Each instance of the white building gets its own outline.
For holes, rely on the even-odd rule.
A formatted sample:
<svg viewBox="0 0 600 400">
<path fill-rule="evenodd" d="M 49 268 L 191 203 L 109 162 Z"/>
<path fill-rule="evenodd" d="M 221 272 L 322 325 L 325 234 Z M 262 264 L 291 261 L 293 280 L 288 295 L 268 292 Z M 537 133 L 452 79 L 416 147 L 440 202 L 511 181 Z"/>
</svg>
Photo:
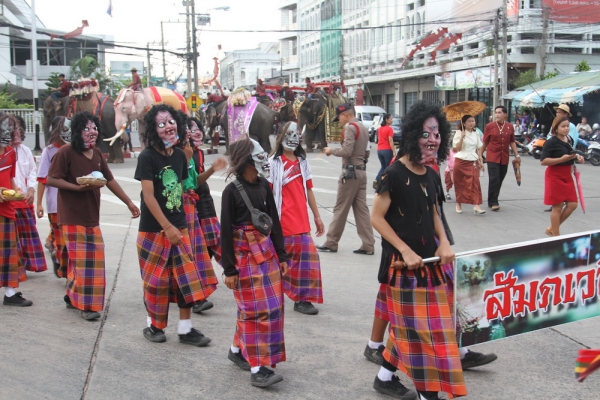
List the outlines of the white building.
<svg viewBox="0 0 600 400">
<path fill-rule="evenodd" d="M 301 84 L 303 80 L 300 76 L 299 56 L 298 55 L 299 50 L 298 19 L 298 0 L 281 0 L 280 10 L 281 18 L 281 30 L 286 32 L 281 34 L 280 41 L 280 54 L 282 61 L 282 71 L 285 78 L 292 86 Z"/>
<path fill-rule="evenodd" d="M 261 42 L 258 48 L 243 50 L 236 50 L 229 52 L 225 52 L 225 57 L 220 60 L 220 85 L 229 89 L 233 89 L 241 86 L 248 87 L 254 87 L 258 78 L 260 78 L 265 81 L 274 76 L 279 74 L 282 67 L 281 60 L 279 53 L 279 42 Z"/>
<path fill-rule="evenodd" d="M 315 81 L 321 80 L 321 34 L 320 30 L 321 24 L 321 0 L 297 0 L 297 13 L 299 16 L 300 31 L 298 44 L 299 46 L 299 57 L 300 79 L 304 83 L 304 78 L 308 77 Z"/>
<path fill-rule="evenodd" d="M 3 0 L 3 12 L 0 16 L 0 21 L 13 26 L 0 26 L 0 85 L 7 83 L 30 89 L 34 86 L 31 78 L 31 68 L 26 67 L 31 58 L 31 32 L 25 31 L 18 28 L 31 29 L 31 9 L 25 0 Z M 80 58 L 88 54 L 94 55 L 102 66 L 104 62 L 104 50 L 113 46 L 106 45 L 105 41 L 112 41 L 112 36 L 98 36 L 82 35 L 69 40 L 54 38 L 50 45 L 50 34 L 61 35 L 67 33 L 47 29 L 41 20 L 37 17 L 36 26 L 38 30 L 37 38 L 37 57 L 39 61 L 38 78 L 38 87 L 42 90 L 47 88 L 44 84 L 52 73 L 63 73 L 68 76 L 71 61 Z"/>
</svg>

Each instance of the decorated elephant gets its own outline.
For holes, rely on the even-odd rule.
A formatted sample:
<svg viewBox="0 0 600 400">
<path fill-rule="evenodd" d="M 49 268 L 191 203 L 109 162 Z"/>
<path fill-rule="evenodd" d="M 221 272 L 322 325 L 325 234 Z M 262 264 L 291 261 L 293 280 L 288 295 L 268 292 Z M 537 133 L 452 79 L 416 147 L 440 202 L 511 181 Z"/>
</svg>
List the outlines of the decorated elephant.
<svg viewBox="0 0 600 400">
<path fill-rule="evenodd" d="M 218 148 L 220 139 L 219 136 L 219 126 L 221 126 L 221 117 L 223 116 L 224 110 L 226 110 L 227 101 L 225 100 L 216 104 L 217 105 L 212 104 L 206 108 L 205 113 L 205 121 L 206 137 L 211 139 L 211 149 Z"/>
<path fill-rule="evenodd" d="M 261 103 L 258 103 L 252 117 L 248 130 L 250 138 L 257 140 L 266 152 L 270 153 L 271 149 L 270 139 L 270 135 L 274 133 L 274 126 L 279 115 L 279 114 Z M 223 127 L 227 149 L 229 148 L 229 131 L 227 113 L 230 106 L 226 101 L 221 118 L 221 126 Z"/>
<path fill-rule="evenodd" d="M 327 146 L 326 135 L 326 130 L 327 100 L 322 97 L 314 99 L 309 99 L 307 98 L 296 100 L 302 104 L 297 109 L 299 108 L 298 124 L 300 131 L 304 131 L 304 141 L 306 145 L 306 152 L 313 152 L 313 144 L 317 142 L 317 148 L 322 149 Z"/>
<path fill-rule="evenodd" d="M 102 139 L 113 138 L 117 132 L 115 121 L 115 111 L 113 106 L 114 100 L 107 95 L 98 92 L 94 92 L 82 99 L 71 97 L 65 97 L 61 98 L 61 107 L 57 110 L 54 100 L 50 97 L 46 98 L 43 109 L 43 128 L 46 144 L 48 141 L 51 122 L 55 116 L 65 116 L 70 117 L 75 114 L 80 112 L 87 111 L 98 117 L 101 124 Z M 107 163 L 123 163 L 124 161 L 121 142 L 119 140 L 111 141 L 110 146 L 104 139 L 101 146 L 102 153 L 108 153 Z"/>
</svg>

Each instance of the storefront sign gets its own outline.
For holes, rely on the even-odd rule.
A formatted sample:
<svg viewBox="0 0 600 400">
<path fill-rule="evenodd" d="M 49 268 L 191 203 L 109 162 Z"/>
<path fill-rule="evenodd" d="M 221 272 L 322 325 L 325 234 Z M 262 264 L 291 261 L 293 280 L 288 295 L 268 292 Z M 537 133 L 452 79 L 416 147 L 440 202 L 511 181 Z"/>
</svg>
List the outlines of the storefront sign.
<svg viewBox="0 0 600 400">
<path fill-rule="evenodd" d="M 456 89 L 466 89 L 475 88 L 475 82 L 476 74 L 474 70 L 467 70 L 463 71 L 457 71 L 455 79 L 456 81 Z"/>
<path fill-rule="evenodd" d="M 447 72 L 440 75 L 435 75 L 435 87 L 434 85 L 435 90 L 455 90 L 455 72 Z"/>
<path fill-rule="evenodd" d="M 596 23 L 600 22 L 600 13 L 597 11 L 600 4 L 597 0 L 543 0 L 543 5 L 549 7 L 549 19 L 552 21 L 568 23 Z"/>
<path fill-rule="evenodd" d="M 516 335 L 600 315 L 599 287 L 600 281 L 600 231 L 589 234 L 555 239 L 528 245 L 466 255 L 458 257 L 455 264 L 456 286 L 456 309 L 459 343 L 462 347 Z"/>
</svg>

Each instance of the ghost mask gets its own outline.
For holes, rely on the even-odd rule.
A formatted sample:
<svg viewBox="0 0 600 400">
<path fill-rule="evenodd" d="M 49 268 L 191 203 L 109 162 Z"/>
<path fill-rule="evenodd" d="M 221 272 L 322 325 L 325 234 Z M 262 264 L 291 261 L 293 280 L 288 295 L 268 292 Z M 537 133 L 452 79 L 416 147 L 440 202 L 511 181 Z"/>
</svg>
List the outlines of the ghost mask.
<svg viewBox="0 0 600 400">
<path fill-rule="evenodd" d="M 66 143 L 71 143 L 72 139 L 71 126 L 71 120 L 69 119 L 65 119 L 62 130 L 60 134 L 60 138 Z"/>
<path fill-rule="evenodd" d="M 88 149 L 94 148 L 98 137 L 98 129 L 94 121 L 88 120 L 85 127 L 81 133 L 85 148 Z"/>
<path fill-rule="evenodd" d="M 300 143 L 300 135 L 298 131 L 298 127 L 295 122 L 291 122 L 287 130 L 283 139 L 282 144 L 283 148 L 288 151 L 295 151 Z"/>
<path fill-rule="evenodd" d="M 421 164 L 423 165 L 432 166 L 437 164 L 437 155 L 441 142 L 441 136 L 439 132 L 439 128 L 437 118 L 431 117 L 424 122 L 423 131 L 419 139 L 419 145 L 421 152 Z"/>
<path fill-rule="evenodd" d="M 157 132 L 158 136 L 163 142 L 165 149 L 167 149 L 178 143 L 179 139 L 177 128 L 177 121 L 171 115 L 168 111 L 159 111 L 156 116 Z"/>
<path fill-rule="evenodd" d="M 189 128 L 190 134 L 190 138 L 196 148 L 198 148 L 202 146 L 203 142 L 203 132 L 200 130 L 195 121 L 191 121 L 191 127 Z"/>
<path fill-rule="evenodd" d="M 256 140 L 250 139 L 254 147 L 253 152 L 252 150 L 251 156 L 253 163 L 259 174 L 268 179 L 270 173 L 269 168 L 268 154 Z"/>
<path fill-rule="evenodd" d="M 10 118 L 6 118 L 0 125 L 0 146 L 5 147 L 9 145 L 11 143 L 12 139 L 12 134 L 15 128 L 14 123 Z"/>
</svg>

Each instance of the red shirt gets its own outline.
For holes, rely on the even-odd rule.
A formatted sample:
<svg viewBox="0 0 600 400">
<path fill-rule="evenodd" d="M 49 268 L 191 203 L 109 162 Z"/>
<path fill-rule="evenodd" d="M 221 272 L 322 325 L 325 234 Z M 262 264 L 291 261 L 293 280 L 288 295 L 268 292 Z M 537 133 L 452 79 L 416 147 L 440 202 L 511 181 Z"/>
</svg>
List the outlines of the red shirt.
<svg viewBox="0 0 600 400">
<path fill-rule="evenodd" d="M 4 153 L 0 157 L 0 187 L 8 189 L 12 189 L 11 179 L 15 177 L 16 173 L 16 152 L 13 147 L 8 146 L 4 148 Z M 13 204 L 10 200 L 0 203 L 0 216 L 15 220 L 15 212 Z"/>
<path fill-rule="evenodd" d="M 514 128 L 512 124 L 505 122 L 504 125 L 498 123 L 494 121 L 486 125 L 484 131 L 484 137 L 483 142 L 487 143 L 486 152 L 486 161 L 503 165 L 508 165 L 509 161 L 509 145 L 515 141 L 514 134 Z M 500 127 L 503 130 L 500 132 Z"/>
<path fill-rule="evenodd" d="M 288 236 L 307 233 L 310 232 L 310 226 L 308 214 L 307 200 L 303 184 L 303 180 L 299 160 L 291 161 L 282 155 L 281 157 L 285 172 L 285 176 L 297 176 L 292 181 L 282 187 L 281 225 L 284 236 Z M 308 180 L 306 183 L 307 190 L 313 188 L 312 180 Z"/>
<path fill-rule="evenodd" d="M 224 98 L 218 95 L 214 94 L 210 94 L 207 99 L 207 103 L 218 103 L 224 100 Z"/>
<path fill-rule="evenodd" d="M 63 80 L 59 86 L 61 95 L 63 97 L 68 96 L 70 92 L 71 84 L 69 81 L 65 80 Z"/>
<path fill-rule="evenodd" d="M 316 88 L 314 84 L 312 82 L 308 82 L 307 85 L 305 93 L 307 94 L 311 94 L 316 92 Z"/>
<path fill-rule="evenodd" d="M 261 83 L 257 83 L 256 88 L 256 94 L 259 96 L 266 96 L 266 93 L 264 85 Z"/>
<path fill-rule="evenodd" d="M 393 130 L 391 126 L 387 125 L 383 126 L 381 126 L 378 130 L 378 139 L 377 150 L 392 150 L 392 149 L 389 142 L 389 138 L 392 137 L 393 139 Z"/>
</svg>

